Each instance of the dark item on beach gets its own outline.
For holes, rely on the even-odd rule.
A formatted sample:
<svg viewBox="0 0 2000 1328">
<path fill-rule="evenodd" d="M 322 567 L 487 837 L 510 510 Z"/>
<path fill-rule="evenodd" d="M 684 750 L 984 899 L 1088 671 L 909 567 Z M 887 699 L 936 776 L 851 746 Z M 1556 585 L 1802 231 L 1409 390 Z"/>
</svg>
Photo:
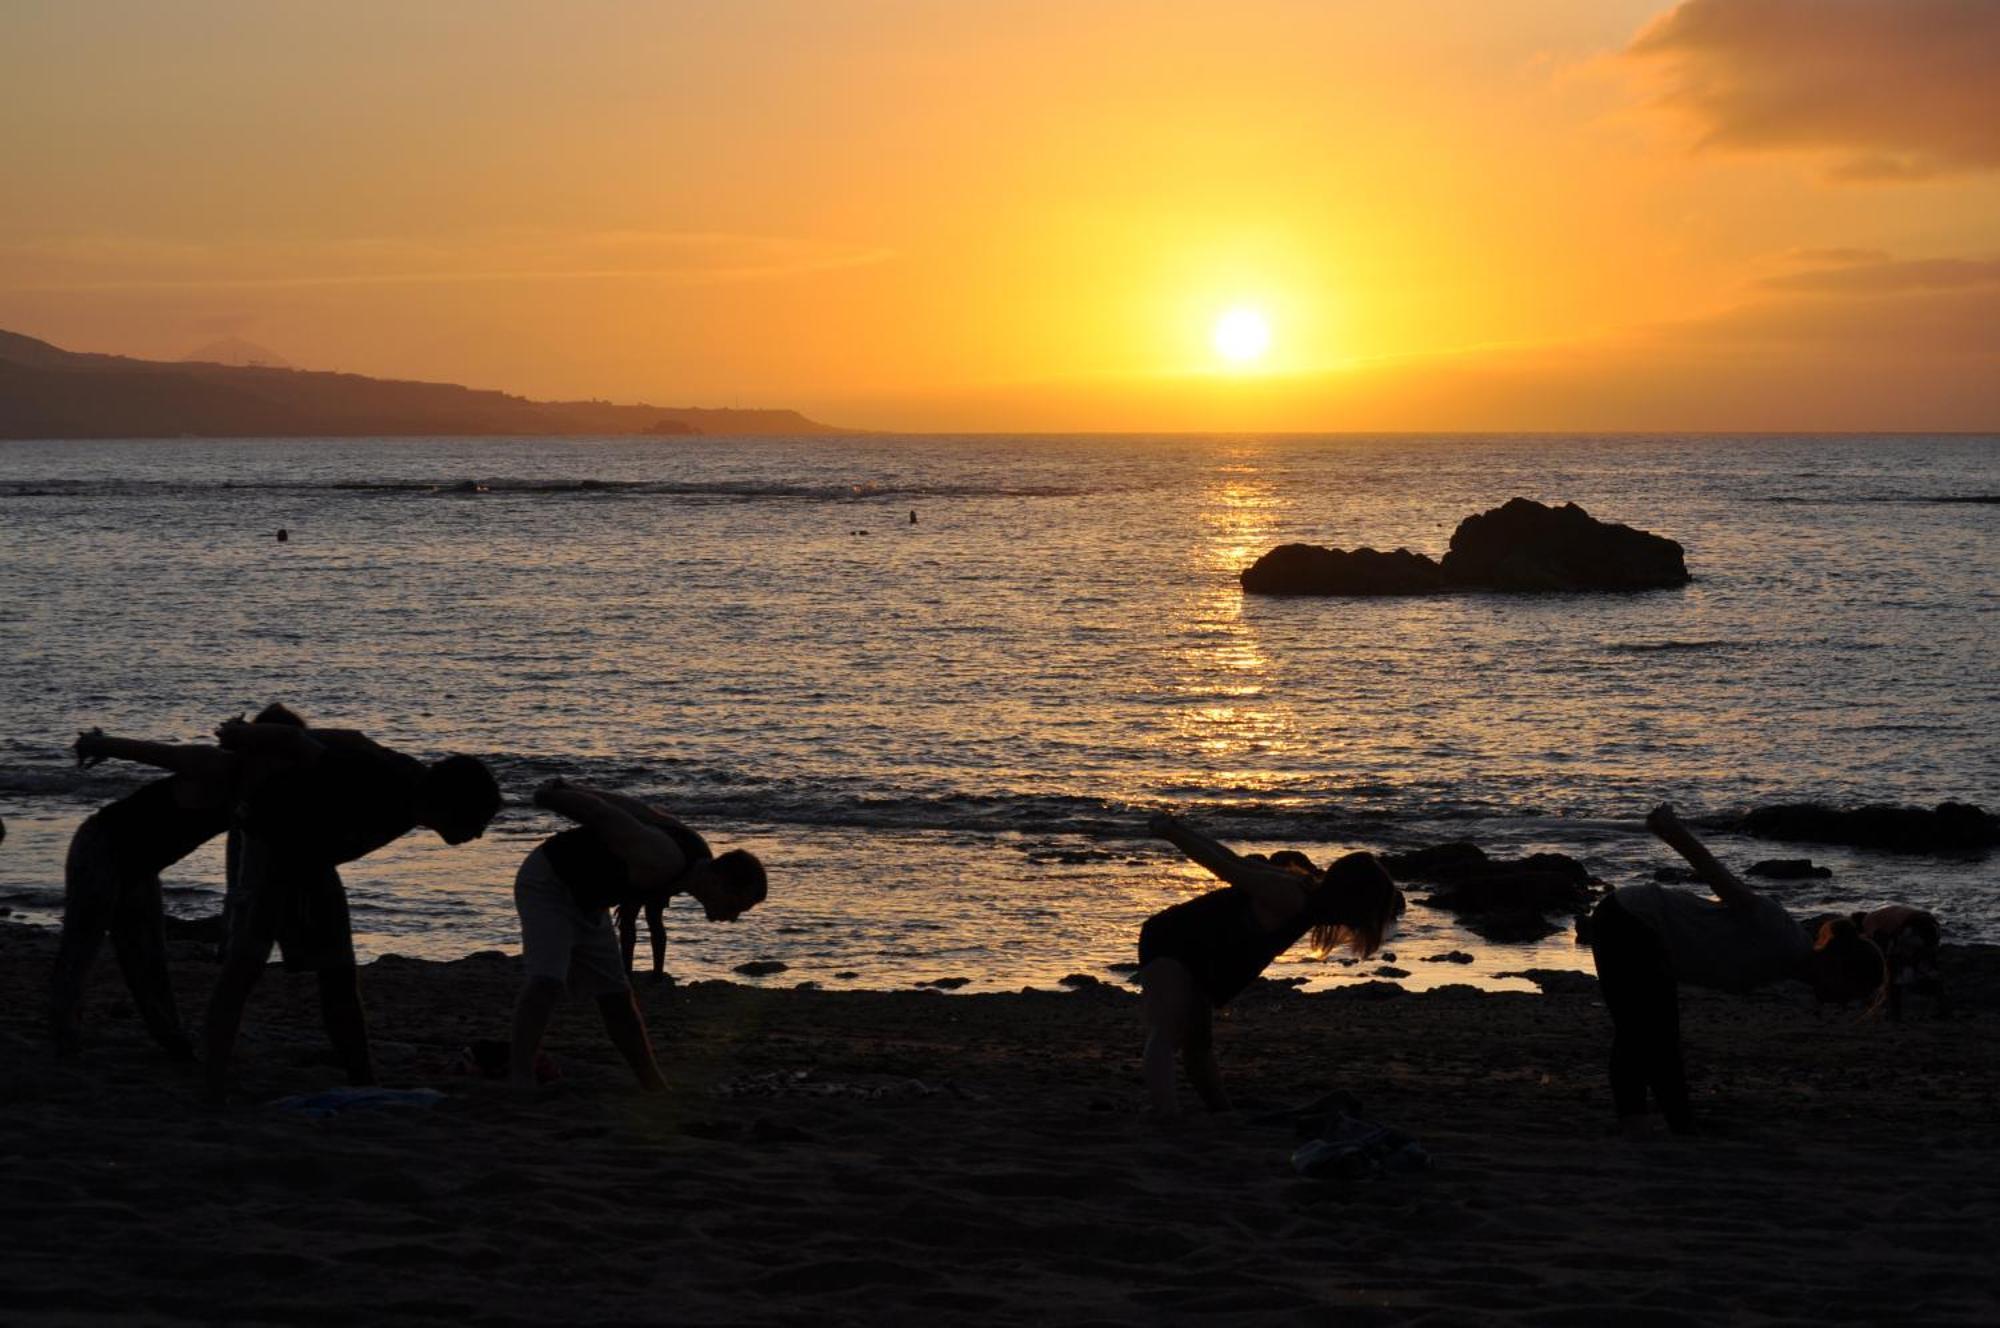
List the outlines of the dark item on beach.
<svg viewBox="0 0 2000 1328">
<path fill-rule="evenodd" d="M 289 538 L 288 530 L 284 528 L 279 528 L 276 533 L 276 542 L 287 542 Z"/>
<path fill-rule="evenodd" d="M 509 1077 L 512 1050 L 507 1042 L 494 1039 L 481 1039 L 461 1048 L 449 1067 L 451 1073 L 472 1077 L 503 1080 Z M 537 1084 L 546 1084 L 561 1078 L 561 1071 L 545 1052 L 538 1052 L 533 1063 Z"/>
<path fill-rule="evenodd" d="M 1462 519 L 1441 562 L 1402 548 L 1386 554 L 1369 547 L 1346 551 L 1305 544 L 1283 545 L 1263 555 L 1239 577 L 1245 592 L 1262 594 L 1356 596 L 1431 594 L 1449 590 L 1487 590 L 1519 593 L 1628 592 L 1681 587 L 1690 581 L 1683 547 L 1676 541 L 1624 525 L 1597 520 L 1574 503 L 1553 507 L 1516 497 L 1503 506 Z"/>
<path fill-rule="evenodd" d="M 1748 875 L 1780 880 L 1825 879 L 1833 877 L 1831 869 L 1816 865 L 1809 859 L 1770 859 L 1757 861 L 1745 870 Z"/>
<path fill-rule="evenodd" d="M 2000 845 L 2000 818 L 1975 805 L 1948 801 L 1931 808 L 1874 804 L 1843 810 L 1822 804 L 1784 804 L 1753 808 L 1736 828 L 1752 837 L 1804 843 L 1831 844 L 1912 854 L 1978 854 Z"/>
<path fill-rule="evenodd" d="M 312 1093 L 295 1095 L 274 1101 L 270 1105 L 273 1109 L 295 1112 L 315 1120 L 321 1120 L 353 1111 L 371 1111 L 389 1108 L 429 1108 L 445 1100 L 445 1094 L 433 1089 L 394 1089 L 375 1086 L 345 1086 Z"/>
<path fill-rule="evenodd" d="M 1295 1171 L 1309 1179 L 1350 1181 L 1425 1171 L 1430 1167 L 1430 1155 L 1415 1139 L 1389 1127 L 1341 1112 L 1326 1122 L 1317 1137 L 1296 1148 L 1290 1160 Z"/>
</svg>

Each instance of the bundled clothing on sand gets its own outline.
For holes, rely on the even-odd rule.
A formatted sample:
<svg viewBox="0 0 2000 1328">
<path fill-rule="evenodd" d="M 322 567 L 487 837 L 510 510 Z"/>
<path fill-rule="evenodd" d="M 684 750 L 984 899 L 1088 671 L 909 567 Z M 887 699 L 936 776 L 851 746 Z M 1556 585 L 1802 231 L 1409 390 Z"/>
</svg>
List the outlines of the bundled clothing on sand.
<svg viewBox="0 0 2000 1328">
<path fill-rule="evenodd" d="M 1678 990 L 1680 983 L 1739 993 L 1789 978 L 1808 982 L 1825 999 L 1848 999 L 1881 986 L 1881 954 L 1849 922 L 1829 923 L 1815 940 L 1781 904 L 1755 891 L 1716 861 L 1667 806 L 1650 814 L 1647 826 L 1681 854 L 1720 898 L 1712 899 L 1650 883 L 1621 887 L 1599 903 L 1591 919 L 1591 943 L 1603 999 L 1614 1025 L 1609 1077 L 1616 1114 L 1629 1129 L 1646 1113 L 1649 1089 L 1669 1128 L 1684 1134 L 1694 1127 L 1681 1049 Z"/>
</svg>

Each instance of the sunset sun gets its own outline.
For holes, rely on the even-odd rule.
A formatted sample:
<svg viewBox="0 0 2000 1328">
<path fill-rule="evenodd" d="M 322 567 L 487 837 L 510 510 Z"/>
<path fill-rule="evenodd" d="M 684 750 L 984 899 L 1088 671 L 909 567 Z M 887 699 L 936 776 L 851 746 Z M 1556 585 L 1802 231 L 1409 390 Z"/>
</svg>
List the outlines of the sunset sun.
<svg viewBox="0 0 2000 1328">
<path fill-rule="evenodd" d="M 1246 366 L 1261 360 L 1269 349 L 1272 340 L 1269 322 L 1260 311 L 1239 306 L 1228 311 L 1217 320 L 1212 333 L 1212 344 L 1218 355 L 1233 365 Z"/>
</svg>

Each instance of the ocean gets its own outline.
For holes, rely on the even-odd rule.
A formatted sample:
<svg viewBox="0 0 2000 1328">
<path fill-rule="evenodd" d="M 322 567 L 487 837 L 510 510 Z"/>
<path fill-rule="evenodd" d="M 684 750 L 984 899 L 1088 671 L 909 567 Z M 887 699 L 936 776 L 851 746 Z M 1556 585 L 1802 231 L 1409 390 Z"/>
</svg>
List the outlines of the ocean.
<svg viewBox="0 0 2000 1328">
<path fill-rule="evenodd" d="M 886 988 L 964 977 L 969 991 L 1052 985 L 1072 972 L 1116 980 L 1145 915 L 1212 883 L 1143 829 L 1148 812 L 1170 806 L 1234 845 L 1326 855 L 1472 838 L 1493 854 L 1562 850 L 1616 885 L 1677 862 L 1639 824 L 1660 800 L 1707 819 L 1778 801 L 2000 804 L 1999 438 L 1871 436 L 840 437 L 805 439 L 194 440 L 0 443 L 0 907 L 32 923 L 59 917 L 63 849 L 78 820 L 137 781 L 129 769 L 74 770 L 66 749 L 79 728 L 189 742 L 271 699 L 425 757 L 461 750 L 491 761 L 511 800 L 485 840 L 455 849 L 418 834 L 346 870 L 361 951 L 437 957 L 519 947 L 509 888 L 517 862 L 556 822 L 525 803 L 537 781 L 558 774 L 657 799 L 723 847 L 749 846 L 770 865 L 771 899 L 734 926 L 670 908 L 668 969 L 683 979 L 719 977 L 752 958 L 786 964 L 763 983 Z M 1380 600 L 1246 599 L 1236 574 L 1272 545 L 1294 541 L 1442 553 L 1458 520 L 1517 496 L 1562 503 L 1680 540 L 1696 580 L 1684 589 L 1623 596 L 1458 596 Z M 1769 887 L 1795 912 L 1903 900 L 1938 910 L 1952 939 L 2000 940 L 1994 864 L 1766 844 L 1718 832 L 1710 842 L 1727 862 L 1808 854 L 1834 877 Z M 1590 966 L 1567 933 L 1529 946 L 1485 943 L 1415 901 L 1385 960 L 1359 964 L 1294 952 L 1271 971 L 1318 986 L 1363 980 L 1390 964 L 1404 985 L 1524 986 L 1507 972 Z M 197 916 L 218 907 L 221 854 L 211 845 L 168 874 L 170 911 Z"/>
</svg>

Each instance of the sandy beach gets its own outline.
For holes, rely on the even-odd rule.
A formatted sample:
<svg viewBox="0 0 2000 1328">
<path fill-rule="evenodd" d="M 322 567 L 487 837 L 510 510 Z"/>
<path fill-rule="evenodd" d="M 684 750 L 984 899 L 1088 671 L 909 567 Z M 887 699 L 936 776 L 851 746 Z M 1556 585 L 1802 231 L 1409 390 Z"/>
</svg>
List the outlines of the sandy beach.
<svg viewBox="0 0 2000 1328">
<path fill-rule="evenodd" d="M 564 1075 L 531 1099 L 444 1070 L 458 1045 L 503 1033 L 518 978 L 515 959 L 494 952 L 444 964 L 384 958 L 362 973 L 386 1082 L 444 1090 L 439 1104 L 313 1119 L 260 1103 L 329 1086 L 310 977 L 272 972 L 254 1000 L 240 1053 L 242 1101 L 222 1113 L 198 1106 L 193 1070 L 168 1064 L 144 1039 L 109 963 L 94 975 L 83 1060 L 53 1063 L 38 1026 L 54 933 L 2 926 L 1 1267 L 9 1321 L 48 1323 L 995 1323 L 1559 1323 L 1991 1323 L 2000 1309 L 1996 1032 L 2000 950 L 1948 951 L 1958 1010 L 1897 1024 L 1814 1010 L 1802 991 L 1736 1000 L 1691 993 L 1685 1023 L 1705 1139 L 1635 1145 L 1612 1138 L 1600 1070 L 1609 1035 L 1588 981 L 1544 995 L 1369 988 L 1306 997 L 1270 987 L 1245 995 L 1217 1025 L 1238 1112 L 1167 1127 L 1141 1117 L 1135 1002 L 1117 988 L 979 996 L 762 990 L 719 982 L 641 991 L 674 1092 L 652 1099 L 632 1089 L 588 1008 L 565 1005 L 548 1044 Z M 1365 1115 L 1414 1135 L 1433 1156 L 1428 1172 L 1355 1181 L 1307 1181 L 1290 1168 L 1294 1127 L 1257 1118 L 1338 1089 L 1359 1097 Z M 191 943 L 176 943 L 183 1009 L 199 1010 L 212 971 Z"/>
</svg>

